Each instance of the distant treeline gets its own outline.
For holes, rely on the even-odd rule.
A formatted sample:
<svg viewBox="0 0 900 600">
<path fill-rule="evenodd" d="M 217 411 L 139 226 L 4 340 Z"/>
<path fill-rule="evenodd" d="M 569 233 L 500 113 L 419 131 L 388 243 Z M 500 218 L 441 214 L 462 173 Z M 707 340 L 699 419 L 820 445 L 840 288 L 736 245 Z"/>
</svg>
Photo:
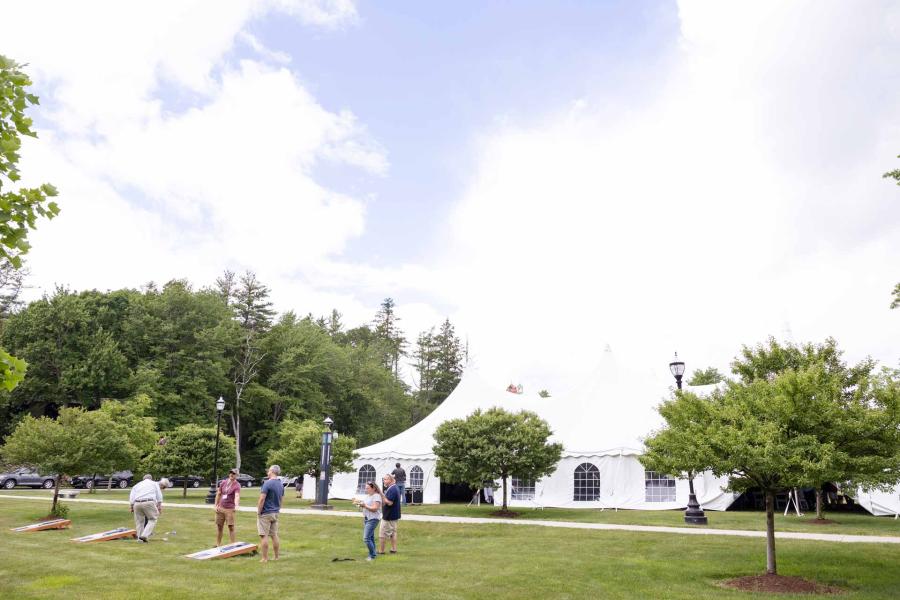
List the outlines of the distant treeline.
<svg viewBox="0 0 900 600">
<path fill-rule="evenodd" d="M 222 429 L 238 440 L 238 464 L 245 470 L 262 471 L 266 455 L 276 442 L 278 425 L 285 420 L 321 419 L 330 414 L 338 431 L 354 436 L 362 447 L 396 434 L 422 419 L 452 391 L 461 376 L 465 355 L 449 319 L 435 329 L 421 333 L 411 354 L 395 313 L 394 300 L 386 298 L 371 323 L 346 329 L 337 310 L 325 317 L 298 317 L 293 311 L 277 316 L 271 306 L 268 289 L 252 272 L 239 276 L 227 271 L 211 286 L 196 290 L 185 280 L 174 280 L 160 287 L 151 283 L 138 290 L 72 292 L 62 288 L 26 306 L 4 297 L 0 346 L 28 362 L 26 378 L 12 393 L 0 392 L 0 443 L 25 414 L 55 416 L 63 406 L 99 407 L 103 398 L 128 400 L 144 394 L 151 399 L 151 412 L 161 433 L 187 423 L 209 425 L 215 422 L 214 400 L 221 395 L 227 400 Z M 401 356 L 413 355 L 415 386 L 408 385 L 402 377 Z"/>
</svg>

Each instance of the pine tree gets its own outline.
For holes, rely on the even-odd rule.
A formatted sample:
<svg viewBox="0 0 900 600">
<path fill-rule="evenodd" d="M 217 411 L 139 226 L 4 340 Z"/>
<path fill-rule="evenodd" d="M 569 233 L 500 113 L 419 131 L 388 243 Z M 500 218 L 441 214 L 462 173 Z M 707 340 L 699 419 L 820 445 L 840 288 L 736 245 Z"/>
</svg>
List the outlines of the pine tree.
<svg viewBox="0 0 900 600">
<path fill-rule="evenodd" d="M 408 343 L 398 325 L 400 317 L 396 316 L 394 309 L 396 304 L 392 298 L 386 298 L 380 306 L 373 323 L 375 336 L 381 343 L 383 347 L 384 365 L 399 378 L 399 358 L 406 355 L 405 348 Z"/>
<path fill-rule="evenodd" d="M 440 328 L 439 332 L 434 338 L 436 350 L 436 357 L 434 387 L 434 398 L 437 403 L 442 402 L 456 387 L 460 380 L 463 370 L 464 356 L 460 339 L 456 336 L 454 328 L 449 319 L 445 319 Z"/>
</svg>

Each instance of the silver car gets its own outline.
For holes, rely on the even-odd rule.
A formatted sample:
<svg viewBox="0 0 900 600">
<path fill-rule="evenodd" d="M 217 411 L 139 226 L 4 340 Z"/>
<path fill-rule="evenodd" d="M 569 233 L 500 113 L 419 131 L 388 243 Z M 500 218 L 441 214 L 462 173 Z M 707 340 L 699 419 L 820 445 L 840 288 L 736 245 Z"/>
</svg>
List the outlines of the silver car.
<svg viewBox="0 0 900 600">
<path fill-rule="evenodd" d="M 42 475 L 33 469 L 21 468 L 5 473 L 0 473 L 0 488 L 7 489 L 12 489 L 18 486 L 49 489 L 53 489 L 56 484 L 57 475 Z"/>
</svg>

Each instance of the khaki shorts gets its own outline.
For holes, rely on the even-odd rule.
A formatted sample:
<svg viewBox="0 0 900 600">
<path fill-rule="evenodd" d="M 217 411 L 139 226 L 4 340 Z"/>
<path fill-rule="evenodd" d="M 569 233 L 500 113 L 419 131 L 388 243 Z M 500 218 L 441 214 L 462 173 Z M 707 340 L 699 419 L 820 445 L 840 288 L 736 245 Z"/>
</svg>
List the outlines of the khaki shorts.
<svg viewBox="0 0 900 600">
<path fill-rule="evenodd" d="M 217 526 L 221 526 L 227 523 L 228 527 L 234 527 L 235 523 L 235 509 L 220 508 L 216 513 L 216 522 Z"/>
<path fill-rule="evenodd" d="M 276 536 L 278 532 L 278 513 L 267 513 L 262 515 L 258 515 L 257 523 L 258 533 L 261 536 Z"/>
<path fill-rule="evenodd" d="M 392 538 L 396 535 L 397 531 L 398 524 L 399 520 L 384 520 L 384 518 L 381 522 L 379 537 L 382 538 Z"/>
</svg>

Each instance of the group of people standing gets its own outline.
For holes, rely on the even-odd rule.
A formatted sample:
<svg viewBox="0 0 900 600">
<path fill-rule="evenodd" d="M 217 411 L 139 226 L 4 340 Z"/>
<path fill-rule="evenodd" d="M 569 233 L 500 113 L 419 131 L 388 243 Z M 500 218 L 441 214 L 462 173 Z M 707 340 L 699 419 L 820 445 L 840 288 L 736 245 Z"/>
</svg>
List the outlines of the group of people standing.
<svg viewBox="0 0 900 600">
<path fill-rule="evenodd" d="M 368 551 L 367 561 L 375 560 L 377 556 L 385 554 L 386 540 L 390 540 L 390 554 L 396 554 L 398 550 L 398 524 L 401 517 L 401 505 L 404 504 L 405 472 L 397 462 L 394 472 L 382 476 L 383 492 L 375 481 L 365 483 L 366 496 L 361 499 L 354 499 L 354 504 L 362 508 L 364 517 L 363 540 Z M 380 522 L 381 526 L 379 536 L 380 546 L 377 552 L 374 533 Z M 402 479 L 402 483 L 397 482 L 398 477 Z"/>
<path fill-rule="evenodd" d="M 353 499 L 353 503 L 363 509 L 364 523 L 363 537 L 368 553 L 367 560 L 372 561 L 379 555 L 385 554 L 386 542 L 390 540 L 390 554 L 398 552 L 398 524 L 401 517 L 401 505 L 405 503 L 405 471 L 398 462 L 392 473 L 383 476 L 383 491 L 374 480 L 366 483 L 366 496 L 361 499 Z M 284 487 L 279 477 L 281 470 L 278 465 L 271 465 L 267 471 L 267 478 L 261 487 L 257 505 L 257 528 L 260 539 L 261 562 L 268 563 L 270 540 L 274 560 L 279 560 L 280 542 L 278 531 L 278 521 L 283 500 Z M 139 542 L 147 543 L 152 535 L 162 509 L 162 490 L 169 486 L 168 480 L 162 478 L 158 484 L 149 474 L 132 488 L 129 499 Z M 230 543 L 235 543 L 235 514 L 240 508 L 241 484 L 237 481 L 238 469 L 231 469 L 226 479 L 218 483 L 214 504 L 216 516 L 215 520 L 217 528 L 216 547 L 221 545 L 224 529 L 227 524 Z M 381 524 L 379 536 L 380 548 L 377 552 L 374 531 Z"/>
</svg>

